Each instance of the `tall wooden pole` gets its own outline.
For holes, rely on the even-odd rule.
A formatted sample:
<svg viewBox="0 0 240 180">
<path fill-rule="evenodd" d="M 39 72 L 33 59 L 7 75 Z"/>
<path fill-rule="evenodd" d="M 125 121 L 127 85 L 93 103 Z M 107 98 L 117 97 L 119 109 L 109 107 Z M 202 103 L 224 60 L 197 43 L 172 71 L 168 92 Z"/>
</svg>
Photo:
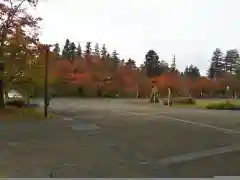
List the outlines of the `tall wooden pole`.
<svg viewBox="0 0 240 180">
<path fill-rule="evenodd" d="M 6 34 L 0 33 L 1 37 L 0 42 L 0 108 L 4 108 L 5 107 L 4 98 L 4 92 L 3 88 L 4 88 L 3 80 L 4 76 L 5 64 L 3 59 L 4 57 L 3 47 L 4 45 L 4 35 Z"/>
<path fill-rule="evenodd" d="M 0 108 L 4 108 L 5 107 L 4 100 L 4 96 L 3 87 L 4 85 L 3 84 L 4 70 L 4 63 L 2 59 L 0 59 Z"/>
<path fill-rule="evenodd" d="M 49 54 L 49 48 L 50 47 L 46 46 L 46 50 L 45 65 L 45 69 L 44 84 L 44 116 L 47 117 L 48 115 L 48 107 L 49 103 L 48 94 L 48 70 Z"/>
</svg>

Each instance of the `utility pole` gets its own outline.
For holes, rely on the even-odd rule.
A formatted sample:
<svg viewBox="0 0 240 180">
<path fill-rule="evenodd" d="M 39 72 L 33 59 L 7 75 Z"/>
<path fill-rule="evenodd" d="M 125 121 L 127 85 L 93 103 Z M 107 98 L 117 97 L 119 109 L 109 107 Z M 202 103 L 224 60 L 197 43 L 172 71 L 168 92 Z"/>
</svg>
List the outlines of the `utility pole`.
<svg viewBox="0 0 240 180">
<path fill-rule="evenodd" d="M 48 115 L 49 98 L 48 95 L 48 70 L 49 54 L 49 47 L 50 46 L 46 45 L 46 53 L 45 62 L 45 66 L 44 81 L 44 116 L 47 117 Z"/>
<path fill-rule="evenodd" d="M 4 63 L 2 59 L 0 59 L 0 101 L 1 99 L 0 104 L 0 108 L 3 108 L 5 106 L 4 99 L 3 84 L 4 70 Z"/>
<path fill-rule="evenodd" d="M 3 90 L 4 86 L 3 82 L 4 74 L 5 67 L 5 63 L 3 59 L 4 58 L 4 54 L 3 49 L 5 36 L 4 35 L 6 34 L 3 34 L 4 31 L 0 33 L 0 39 L 1 37 L 0 44 L 0 108 L 4 108 L 5 107 L 4 98 L 4 92 Z"/>
</svg>

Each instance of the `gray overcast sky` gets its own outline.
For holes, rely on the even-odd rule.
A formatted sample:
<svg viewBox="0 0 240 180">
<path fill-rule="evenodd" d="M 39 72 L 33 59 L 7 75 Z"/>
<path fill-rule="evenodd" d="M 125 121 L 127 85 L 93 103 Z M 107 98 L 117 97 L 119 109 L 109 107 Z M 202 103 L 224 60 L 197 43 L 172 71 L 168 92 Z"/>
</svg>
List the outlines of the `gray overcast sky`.
<svg viewBox="0 0 240 180">
<path fill-rule="evenodd" d="M 215 48 L 220 47 L 225 53 L 226 49 L 235 48 L 240 49 L 240 27 L 239 14 L 240 0 L 46 0 L 38 5 L 38 14 L 43 18 L 41 34 L 41 40 L 45 43 L 59 43 L 63 45 L 66 38 L 76 42 L 80 42 L 84 46 L 86 41 L 98 42 L 100 45 L 105 43 L 109 51 L 116 49 L 123 58 L 133 58 L 139 64 L 143 62 L 145 54 L 149 49 L 153 49 L 157 51 L 161 60 L 165 60 L 171 64 L 172 55 L 176 53 L 177 67 L 183 70 L 186 65 L 193 64 L 199 67 L 203 75 L 209 65 L 209 61 Z"/>
</svg>

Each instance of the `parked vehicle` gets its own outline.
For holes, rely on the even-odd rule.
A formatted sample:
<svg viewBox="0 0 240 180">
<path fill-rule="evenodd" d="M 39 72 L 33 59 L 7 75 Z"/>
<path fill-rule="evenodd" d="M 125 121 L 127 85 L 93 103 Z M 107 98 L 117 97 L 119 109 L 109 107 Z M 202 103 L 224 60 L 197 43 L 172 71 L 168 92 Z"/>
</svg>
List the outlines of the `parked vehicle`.
<svg viewBox="0 0 240 180">
<path fill-rule="evenodd" d="M 18 92 L 14 90 L 9 91 L 7 94 L 4 94 L 4 100 L 6 105 L 10 106 L 23 107 L 25 104 L 25 100 L 23 96 Z"/>
</svg>

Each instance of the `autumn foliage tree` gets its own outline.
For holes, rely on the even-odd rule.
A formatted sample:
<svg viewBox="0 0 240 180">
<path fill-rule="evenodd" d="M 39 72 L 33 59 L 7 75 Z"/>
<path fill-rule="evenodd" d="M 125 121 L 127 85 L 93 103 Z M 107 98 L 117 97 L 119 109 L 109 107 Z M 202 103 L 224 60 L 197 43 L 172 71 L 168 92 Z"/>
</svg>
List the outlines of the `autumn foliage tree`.
<svg viewBox="0 0 240 180">
<path fill-rule="evenodd" d="M 111 55 L 104 44 L 100 49 L 98 43 L 96 43 L 92 53 L 92 42 L 87 42 L 83 52 L 79 43 L 77 47 L 71 40 L 67 39 L 61 55 L 59 44 L 55 44 L 54 52 L 50 52 L 50 60 L 49 65 L 50 81 L 67 89 L 77 89 L 82 92 L 85 90 L 89 95 L 95 96 L 100 91 L 107 94 L 109 92 L 124 95 L 131 94 L 137 94 L 144 97 L 150 94 L 153 81 L 160 91 L 162 96 L 167 95 L 167 89 L 170 87 L 175 95 L 183 95 L 190 94 L 197 96 L 202 93 L 212 96 L 216 89 L 223 89 L 228 85 L 233 92 L 239 92 L 239 73 L 240 61 L 238 50 L 228 50 L 225 59 L 220 49 L 216 49 L 213 55 L 208 77 L 202 77 L 197 67 L 191 65 L 186 68 L 185 72 L 180 74 L 176 67 L 175 56 L 170 67 L 166 61 L 160 59 L 157 52 L 150 50 L 146 53 L 144 65 L 138 69 L 135 61 L 131 59 L 126 60 L 122 60 L 115 49 Z M 24 89 L 29 89 L 36 88 L 41 89 L 43 84 L 43 73 L 46 46 L 42 45 L 38 40 L 38 24 L 41 19 L 30 14 L 28 9 L 37 5 L 38 0 L 4 0 L 0 2 L 0 107 L 4 107 L 4 98 L 3 93 L 5 89 L 11 86 L 17 86 Z M 56 88 L 59 92 L 61 88 Z"/>
<path fill-rule="evenodd" d="M 225 90 L 224 89 L 228 84 L 232 90 L 238 91 L 238 86 L 236 85 L 239 80 L 239 75 L 232 74 L 231 78 L 226 76 L 225 78 L 223 71 L 220 79 L 211 79 L 201 76 L 198 68 L 193 65 L 187 66 L 184 72 L 180 73 L 176 66 L 176 59 L 174 55 L 172 66 L 169 66 L 167 62 L 163 60 L 160 60 L 156 52 L 151 50 L 146 54 L 146 60 L 143 65 L 137 67 L 136 62 L 130 58 L 127 60 L 121 60 L 116 50 L 111 55 L 108 53 L 105 44 L 99 51 L 99 44 L 95 43 L 94 52 L 91 51 L 91 42 L 87 42 L 86 45 L 83 57 L 80 45 L 76 48 L 75 44 L 71 40 L 67 39 L 61 55 L 58 54 L 59 50 L 59 45 L 55 46 L 54 52 L 56 53 L 58 57 L 56 61 L 51 61 L 51 66 L 50 70 L 53 77 L 59 77 L 56 84 L 61 85 L 60 89 L 57 85 L 57 93 L 61 90 L 68 92 L 75 92 L 77 96 L 77 91 L 81 92 L 82 95 L 93 96 L 107 94 L 112 96 L 117 93 L 121 96 L 127 96 L 131 95 L 143 97 L 149 96 L 153 85 L 157 86 L 162 97 L 167 96 L 168 88 L 170 88 L 175 96 L 189 96 L 198 97 L 203 95 L 213 97 L 211 96 Z"/>
<path fill-rule="evenodd" d="M 74 61 L 71 62 L 63 56 L 61 61 L 57 61 L 53 63 L 52 70 L 57 72 L 60 81 L 64 82 L 67 90 L 81 89 L 81 92 L 87 92 L 89 96 L 94 96 L 98 94 L 112 94 L 111 97 L 115 94 L 119 94 L 119 96 L 146 97 L 151 93 L 151 86 L 156 85 L 162 97 L 168 96 L 168 88 L 171 88 L 174 96 L 187 96 L 198 97 L 203 96 L 212 97 L 222 91 L 229 85 L 232 90 L 238 91 L 238 83 L 239 79 L 237 75 L 227 76 L 222 79 L 210 79 L 200 75 L 199 69 L 195 66 L 191 65 L 186 68 L 184 72 L 180 73 L 175 66 L 175 59 L 171 68 L 166 61 L 161 60 L 152 65 L 146 63 L 137 68 L 135 61 L 131 59 L 124 61 L 124 59 L 120 61 L 116 51 L 110 56 L 104 44 L 100 56 L 96 53 L 92 53 L 87 56 L 80 57 L 78 56 L 74 57 Z M 152 67 L 156 66 L 159 71 L 153 76 L 149 77 L 148 74 Z M 154 73 L 157 70 L 153 68 Z M 149 60 L 153 60 L 150 57 Z"/>
<path fill-rule="evenodd" d="M 170 72 L 172 71 L 165 73 L 159 76 L 157 76 L 152 80 L 155 82 L 157 87 L 162 95 L 166 96 L 168 91 L 168 88 L 170 88 L 174 94 L 178 92 L 179 91 L 181 87 L 181 83 L 180 74 L 177 72 Z"/>
<path fill-rule="evenodd" d="M 35 0 L 5 0 L 0 2 L 0 79 L 0 108 L 4 107 L 4 98 L 3 94 L 4 88 L 3 79 L 4 81 L 5 68 L 5 64 L 7 60 L 9 54 L 5 52 L 6 47 L 8 46 L 12 38 L 17 32 L 16 33 L 17 28 L 21 28 L 21 35 L 28 41 L 35 43 L 38 41 L 38 35 L 36 31 L 37 27 L 38 29 L 38 24 L 41 19 L 39 17 L 35 17 L 31 14 L 29 12 L 27 9 L 31 7 L 35 7 L 39 1 Z M 21 41 L 16 41 L 22 49 L 22 51 L 27 52 L 25 53 L 30 54 L 32 53 L 30 49 L 25 46 Z"/>
<path fill-rule="evenodd" d="M 20 27 L 17 27 L 16 32 L 10 39 L 8 44 L 4 50 L 5 54 L 5 72 L 3 81 L 5 86 L 4 88 L 5 92 L 12 88 L 19 90 L 25 97 L 29 97 L 30 94 L 32 94 L 38 90 L 42 90 L 43 88 L 45 75 L 44 74 L 45 63 L 46 51 L 47 46 L 39 44 L 40 43 L 33 44 L 31 40 L 26 39 L 22 34 L 22 31 Z M 49 52 L 49 59 L 56 59 L 58 54 L 54 52 Z M 48 77 L 49 81 L 49 84 L 51 84 L 56 80 L 52 75 Z"/>
</svg>

